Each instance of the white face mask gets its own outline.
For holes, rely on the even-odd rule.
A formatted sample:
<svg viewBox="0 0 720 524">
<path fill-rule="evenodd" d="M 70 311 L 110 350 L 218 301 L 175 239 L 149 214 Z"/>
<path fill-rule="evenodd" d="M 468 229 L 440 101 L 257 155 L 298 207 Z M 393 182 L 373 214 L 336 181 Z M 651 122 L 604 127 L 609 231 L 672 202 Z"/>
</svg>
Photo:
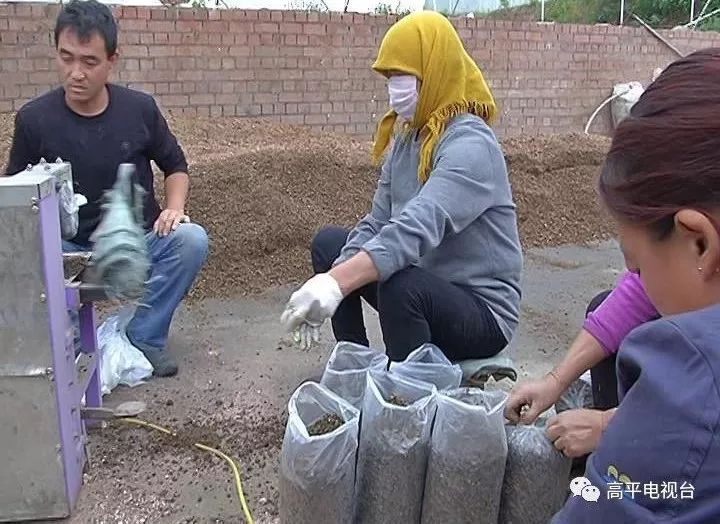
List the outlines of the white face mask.
<svg viewBox="0 0 720 524">
<path fill-rule="evenodd" d="M 389 102 L 392 109 L 403 118 L 410 121 L 414 116 L 418 100 L 418 93 L 417 86 L 418 82 L 416 77 L 411 75 L 390 76 L 388 83 Z"/>
</svg>

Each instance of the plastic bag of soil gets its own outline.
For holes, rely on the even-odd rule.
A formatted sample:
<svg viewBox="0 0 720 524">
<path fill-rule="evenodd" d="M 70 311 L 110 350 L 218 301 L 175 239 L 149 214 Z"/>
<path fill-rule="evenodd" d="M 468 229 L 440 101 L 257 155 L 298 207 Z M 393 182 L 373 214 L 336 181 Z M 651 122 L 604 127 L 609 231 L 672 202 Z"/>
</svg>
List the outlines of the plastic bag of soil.
<svg viewBox="0 0 720 524">
<path fill-rule="evenodd" d="M 370 370 L 367 375 L 367 383 L 362 410 L 362 419 L 358 457 L 357 506 L 356 521 L 365 524 L 416 524 L 420 522 L 422 503 L 432 424 L 435 414 L 437 389 L 433 385 L 404 378 L 387 371 Z"/>
<path fill-rule="evenodd" d="M 540 419 L 533 425 L 506 425 L 508 451 L 501 503 L 499 524 L 547 524 L 553 516 L 564 504 L 568 490 L 572 460 L 556 449 L 545 433 L 546 419 Z"/>
<path fill-rule="evenodd" d="M 554 406 L 557 413 L 573 409 L 591 409 L 594 405 L 591 381 L 589 373 L 586 373 L 571 384 L 560 397 Z"/>
<path fill-rule="evenodd" d="M 383 352 L 369 348 L 365 346 L 348 342 L 338 342 L 333 350 L 324 370 L 320 383 L 357 408 L 361 407 L 365 391 L 367 371 L 371 369 L 378 370 L 386 370 L 388 363 L 388 356 Z"/>
<path fill-rule="evenodd" d="M 135 168 L 134 164 L 120 164 L 117 173 L 117 177 L 112 189 L 105 194 L 105 201 L 102 205 L 103 215 L 100 223 L 91 236 L 91 240 L 94 244 L 93 255 L 93 269 L 96 281 L 104 285 L 105 292 L 109 298 L 120 300 L 135 300 L 141 298 L 144 292 L 147 278 L 150 272 L 150 261 L 142 222 L 138 220 L 138 209 L 141 208 L 144 191 L 140 185 L 134 182 Z"/>
<path fill-rule="evenodd" d="M 497 524 L 507 455 L 507 442 L 504 424 L 504 407 L 507 393 L 500 391 L 485 391 L 474 388 L 459 388 L 438 394 L 436 414 L 432 432 L 430 453 L 427 470 L 422 515 L 422 524 L 446 523 L 461 524 Z"/>
<path fill-rule="evenodd" d="M 430 343 L 422 345 L 409 354 L 404 361 L 390 363 L 390 370 L 394 373 L 412 379 L 434 384 L 439 391 L 459 387 L 462 380 L 462 370 L 458 364 L 452 364 L 449 360 L 437 346 Z"/>
<path fill-rule="evenodd" d="M 352 521 L 354 513 L 354 492 L 360 411 L 326 388 L 314 382 L 305 382 L 293 394 L 288 405 L 289 416 L 285 431 L 280 460 L 280 517 L 282 523 L 309 522 L 321 524 L 345 524 Z"/>
</svg>

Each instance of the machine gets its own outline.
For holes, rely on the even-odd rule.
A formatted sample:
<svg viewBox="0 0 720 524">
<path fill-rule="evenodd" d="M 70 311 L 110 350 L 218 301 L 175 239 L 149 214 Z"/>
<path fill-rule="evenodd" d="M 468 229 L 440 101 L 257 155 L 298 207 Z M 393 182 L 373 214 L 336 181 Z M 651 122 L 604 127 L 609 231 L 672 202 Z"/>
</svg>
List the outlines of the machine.
<svg viewBox="0 0 720 524">
<path fill-rule="evenodd" d="M 63 191 L 72 186 L 71 164 L 59 160 L 54 163 L 41 162 L 14 176 L 0 178 L 0 522 L 62 518 L 70 515 L 78 498 L 87 461 L 87 425 L 102 407 L 94 302 L 103 299 L 103 287 L 84 282 L 82 267 L 68 274 L 60 240 L 67 237 L 67 223 L 61 225 Z M 74 317 L 79 319 L 79 345 L 76 339 Z"/>
</svg>

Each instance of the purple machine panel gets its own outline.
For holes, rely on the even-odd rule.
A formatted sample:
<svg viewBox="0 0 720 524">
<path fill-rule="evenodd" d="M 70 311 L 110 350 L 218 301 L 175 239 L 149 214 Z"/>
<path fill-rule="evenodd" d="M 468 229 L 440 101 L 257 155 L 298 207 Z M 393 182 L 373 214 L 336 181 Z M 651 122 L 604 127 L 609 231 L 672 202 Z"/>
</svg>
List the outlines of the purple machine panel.
<svg viewBox="0 0 720 524">
<path fill-rule="evenodd" d="M 99 407 L 101 402 L 93 302 L 81 303 L 81 284 L 66 280 L 64 275 L 59 206 L 55 183 L 70 170 L 67 164 L 37 165 L 23 173 L 0 180 L 0 263 L 5 270 L 0 278 L 0 391 L 0 439 L 6 452 L 0 454 L 0 522 L 61 518 L 71 515 L 79 495 L 86 461 L 86 430 L 81 414 L 83 402 L 90 407 Z M 71 318 L 80 319 L 81 351 L 76 355 Z M 70 311 L 79 309 L 79 315 L 69 315 Z"/>
</svg>

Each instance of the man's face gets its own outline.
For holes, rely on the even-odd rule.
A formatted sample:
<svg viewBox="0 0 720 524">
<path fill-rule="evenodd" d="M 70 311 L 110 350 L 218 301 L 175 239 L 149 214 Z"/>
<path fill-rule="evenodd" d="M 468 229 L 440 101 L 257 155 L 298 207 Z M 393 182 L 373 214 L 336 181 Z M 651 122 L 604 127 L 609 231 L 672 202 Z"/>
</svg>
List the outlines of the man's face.
<svg viewBox="0 0 720 524">
<path fill-rule="evenodd" d="M 57 55 L 57 60 L 59 75 L 68 99 L 80 103 L 84 103 L 94 99 L 104 88 L 117 58 L 117 54 L 108 57 L 104 40 L 100 34 L 94 32 L 89 39 L 82 42 L 74 30 L 67 28 L 61 32 L 58 38 Z"/>
</svg>

